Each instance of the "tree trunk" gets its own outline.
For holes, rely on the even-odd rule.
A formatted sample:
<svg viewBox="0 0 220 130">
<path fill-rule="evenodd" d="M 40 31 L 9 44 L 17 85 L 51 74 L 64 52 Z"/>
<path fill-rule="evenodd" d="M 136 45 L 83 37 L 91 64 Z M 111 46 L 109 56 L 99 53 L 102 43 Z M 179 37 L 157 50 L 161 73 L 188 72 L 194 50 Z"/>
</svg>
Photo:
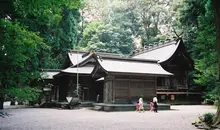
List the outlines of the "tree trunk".
<svg viewBox="0 0 220 130">
<path fill-rule="evenodd" d="M 0 97 L 0 110 L 5 108 L 3 106 L 4 100 L 4 98 L 2 97 Z"/>
<path fill-rule="evenodd" d="M 216 105 L 218 105 L 216 114 L 213 120 L 214 126 L 218 125 L 220 120 L 220 107 L 219 103 L 220 105 L 220 100 L 218 98 L 218 104 Z"/>
<path fill-rule="evenodd" d="M 220 1 L 218 0 L 212 0 L 213 7 L 214 11 L 214 15 L 216 24 L 216 42 L 218 54 L 218 62 L 219 80 L 220 82 Z M 214 124 L 216 127 L 216 125 L 220 124 L 220 98 L 218 98 L 218 107 L 217 112 L 214 118 Z"/>
</svg>

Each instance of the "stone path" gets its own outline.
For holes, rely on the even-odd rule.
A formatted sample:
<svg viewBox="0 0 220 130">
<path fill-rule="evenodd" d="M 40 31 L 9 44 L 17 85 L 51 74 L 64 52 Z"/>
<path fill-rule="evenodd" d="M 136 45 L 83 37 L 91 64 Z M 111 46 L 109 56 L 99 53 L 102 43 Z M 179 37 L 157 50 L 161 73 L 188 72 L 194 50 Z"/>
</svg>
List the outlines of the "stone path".
<svg viewBox="0 0 220 130">
<path fill-rule="evenodd" d="M 157 113 L 150 112 L 148 111 L 143 113 L 133 112 L 101 112 L 84 109 L 76 110 L 67 110 L 49 109 L 35 108 L 13 109 L 9 109 L 3 110 L 11 114 L 10 116 L 5 118 L 0 118 L 0 130 L 196 130 L 196 128 L 190 124 L 196 120 L 199 114 L 203 114 L 209 112 L 215 113 L 217 111 L 211 106 L 194 105 L 196 106 L 174 106 L 170 107 L 174 110 L 164 111 L 160 111 Z"/>
</svg>

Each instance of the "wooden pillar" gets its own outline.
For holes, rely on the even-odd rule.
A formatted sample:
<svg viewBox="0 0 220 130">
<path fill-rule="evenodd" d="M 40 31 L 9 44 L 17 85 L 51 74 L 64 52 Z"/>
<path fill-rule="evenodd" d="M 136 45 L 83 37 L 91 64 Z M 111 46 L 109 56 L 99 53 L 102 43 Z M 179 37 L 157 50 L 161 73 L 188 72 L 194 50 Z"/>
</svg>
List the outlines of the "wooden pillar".
<svg viewBox="0 0 220 130">
<path fill-rule="evenodd" d="M 56 99 L 56 86 L 55 84 L 52 88 L 51 97 L 51 101 L 55 101 Z"/>
<path fill-rule="evenodd" d="M 114 102 L 115 99 L 113 95 L 115 94 L 113 88 L 114 90 L 113 83 L 114 85 L 113 79 L 114 81 L 114 76 L 107 76 L 105 79 L 104 83 L 103 96 L 103 102 L 106 103 L 110 103 Z"/>
<path fill-rule="evenodd" d="M 185 71 L 185 75 L 186 79 L 185 78 L 186 82 L 186 87 L 188 92 L 188 71 Z"/>
<path fill-rule="evenodd" d="M 57 93 L 56 91 L 57 96 L 56 94 L 56 100 L 59 101 L 59 85 L 57 85 L 56 89 L 57 87 Z"/>
<path fill-rule="evenodd" d="M 131 93 L 130 95 L 131 87 L 130 89 L 131 84 L 131 80 L 128 80 L 128 96 L 131 100 Z"/>
<path fill-rule="evenodd" d="M 155 86 L 155 91 L 156 93 L 154 95 L 158 96 L 157 95 L 157 79 L 158 78 L 154 77 L 155 84 L 154 88 Z"/>
<path fill-rule="evenodd" d="M 115 90 L 116 90 L 115 86 L 116 82 L 115 81 L 117 80 L 113 80 L 111 81 L 112 83 L 112 101 L 114 104 L 115 100 L 115 92 L 116 94 Z"/>
</svg>

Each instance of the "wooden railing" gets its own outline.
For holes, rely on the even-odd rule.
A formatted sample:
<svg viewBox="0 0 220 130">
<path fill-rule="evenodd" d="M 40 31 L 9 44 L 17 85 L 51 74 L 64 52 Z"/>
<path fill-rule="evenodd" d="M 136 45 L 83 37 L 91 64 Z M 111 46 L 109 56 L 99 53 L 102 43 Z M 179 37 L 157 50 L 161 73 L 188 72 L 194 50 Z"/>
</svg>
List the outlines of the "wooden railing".
<svg viewBox="0 0 220 130">
<path fill-rule="evenodd" d="M 157 86 L 157 90 L 163 90 L 176 89 L 188 89 L 188 86 L 186 85 L 176 85 L 172 86 Z"/>
<path fill-rule="evenodd" d="M 180 89 L 188 89 L 188 86 L 186 85 L 175 85 L 175 88 Z"/>
<path fill-rule="evenodd" d="M 171 87 L 168 86 L 157 86 L 157 90 L 167 90 Z"/>
</svg>

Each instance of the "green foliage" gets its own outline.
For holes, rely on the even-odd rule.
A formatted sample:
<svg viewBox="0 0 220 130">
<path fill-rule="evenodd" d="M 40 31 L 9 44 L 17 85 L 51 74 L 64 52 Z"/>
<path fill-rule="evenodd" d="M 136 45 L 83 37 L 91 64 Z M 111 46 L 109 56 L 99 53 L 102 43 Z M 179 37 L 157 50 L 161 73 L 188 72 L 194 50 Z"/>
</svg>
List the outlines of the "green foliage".
<svg viewBox="0 0 220 130">
<path fill-rule="evenodd" d="M 80 21 L 80 15 L 78 10 L 74 9 L 70 9 L 64 8 L 62 13 L 63 15 L 62 19 L 58 25 L 56 26 L 54 26 L 49 29 L 45 30 L 42 34 L 44 38 L 46 43 L 51 46 L 51 50 L 50 55 L 53 61 L 50 62 L 54 63 L 50 65 L 43 68 L 53 68 L 58 69 L 66 67 L 67 59 L 67 51 L 75 47 L 78 41 L 78 24 Z"/>
<path fill-rule="evenodd" d="M 41 63 L 42 68 L 58 69 L 63 68 L 66 66 L 67 58 L 67 51 L 68 49 L 72 49 L 77 44 L 78 40 L 78 24 L 80 21 L 80 14 L 78 10 L 79 9 L 69 9 L 65 6 L 63 6 L 62 11 L 60 14 L 51 14 L 49 18 L 47 15 L 42 15 L 38 16 L 34 19 L 32 18 L 36 16 L 28 15 L 28 16 L 18 20 L 24 23 L 22 24 L 28 25 L 30 30 L 35 32 L 39 32 L 39 35 L 43 38 L 45 43 L 52 48 L 50 49 L 52 50 L 42 53 L 42 57 L 44 57 L 46 62 Z"/>
<path fill-rule="evenodd" d="M 182 6 L 183 7 L 179 8 L 179 19 L 182 25 L 193 26 L 197 26 L 198 24 L 198 18 L 200 15 L 205 13 L 206 12 L 205 8 L 205 4 L 207 0 L 184 0 L 182 4 Z"/>
<path fill-rule="evenodd" d="M 50 14 L 54 13 L 55 14 L 60 14 L 60 13 L 62 10 L 61 6 L 65 6 L 69 8 L 78 8 L 80 6 L 81 2 L 80 0 L 16 0 L 15 2 L 14 0 L 14 5 L 17 10 L 17 12 L 21 15 L 26 16 L 30 14 L 34 15 L 35 16 L 39 16 L 43 14 L 43 15 L 50 16 Z"/>
<path fill-rule="evenodd" d="M 67 55 L 66 53 L 68 49 L 72 49 L 78 41 L 78 25 L 80 18 L 79 8 L 81 5 L 81 0 L 50 0 L 46 1 L 38 0 L 33 1 L 33 0 L 10 0 L 6 5 L 0 5 L 0 13 L 1 17 L 5 17 L 23 26 L 27 27 L 27 30 L 39 33 L 39 35 L 48 46 L 51 47 L 51 50 L 47 51 L 42 50 L 40 58 L 41 61 L 40 66 L 42 68 L 48 68 L 53 69 L 62 68 L 66 67 L 67 61 Z M 5 6 L 7 7 L 7 4 L 10 9 L 5 11 Z M 4 12 L 3 15 L 1 12 Z"/>
<path fill-rule="evenodd" d="M 25 27 L 21 27 L 19 24 L 6 20 L 1 20 L 0 23 L 0 28 L 1 32 L 0 37 L 1 40 L 0 45 L 1 49 L 0 56 L 0 65 L 1 63 L 0 70 L 0 93 L 1 91 L 0 95 L 8 95 L 12 96 L 13 94 L 20 99 L 24 100 L 24 96 L 28 100 L 32 100 L 36 99 L 38 95 L 36 91 L 36 89 L 29 87 L 33 87 L 32 81 L 37 79 L 40 76 L 38 70 L 39 62 L 38 55 L 40 51 L 46 49 L 50 49 L 43 43 L 43 39 L 39 37 L 40 36 L 36 33 L 28 31 Z M 23 89 L 24 86 L 28 86 L 24 88 Z"/>
<path fill-rule="evenodd" d="M 218 80 L 218 61 L 217 56 L 215 30 L 214 15 L 211 3 L 211 0 L 191 0 L 189 1 L 185 0 L 183 4 L 184 5 L 182 9 L 180 10 L 180 14 L 179 19 L 182 25 L 185 29 L 184 30 L 184 37 L 190 52 L 195 62 L 195 67 L 196 71 L 193 75 L 194 79 L 193 85 L 198 87 L 198 89 L 202 88 L 206 93 L 204 97 L 206 99 L 215 100 L 217 95 L 216 96 L 217 89 L 219 85 Z"/>
<path fill-rule="evenodd" d="M 207 92 L 206 98 L 210 98 L 213 99 L 214 97 L 213 93 L 218 85 L 217 80 L 218 82 L 218 67 L 217 52 L 215 43 L 216 43 L 215 31 L 215 27 L 212 7 L 210 3 L 212 1 L 207 1 L 206 5 L 206 12 L 205 14 L 201 14 L 198 18 L 198 25 L 199 25 L 197 33 L 197 37 L 195 40 L 194 51 L 195 59 L 196 57 L 195 67 L 198 71 L 198 73 L 194 75 L 196 76 L 195 83 L 196 83 L 205 87 L 205 89 L 208 93 Z"/>
<path fill-rule="evenodd" d="M 0 98 L 4 97 L 4 95 L 21 100 L 26 100 L 33 101 L 37 99 L 40 93 L 40 91 L 36 88 L 40 85 L 39 81 L 40 77 L 39 68 L 62 68 L 66 64 L 67 54 L 66 55 L 67 49 L 71 49 L 77 42 L 78 33 L 77 32 L 80 19 L 79 8 L 81 4 L 80 0 L 17 0 L 9 0 L 0 5 L 0 51 Z"/>
<path fill-rule="evenodd" d="M 204 117 L 204 122 L 208 124 L 212 124 L 213 120 L 213 117 L 216 115 L 212 113 L 207 113 L 203 115 Z"/>
<path fill-rule="evenodd" d="M 6 100 L 9 99 L 11 101 L 15 100 L 19 102 L 26 101 L 37 101 L 42 91 L 40 89 L 36 88 L 25 87 L 23 88 L 14 88 L 12 87 L 6 90 L 5 91 L 6 95 L 7 93 Z"/>
<path fill-rule="evenodd" d="M 120 7 L 116 7 L 112 9 L 111 20 L 105 22 L 112 24 L 114 26 L 115 26 L 119 27 L 123 29 L 127 29 L 131 30 L 133 36 L 137 36 L 142 34 L 143 33 L 143 29 L 141 27 L 140 18 L 136 16 L 138 14 L 134 12 L 135 11 L 126 6 L 122 6 Z"/>
<path fill-rule="evenodd" d="M 105 24 L 101 22 L 93 22 L 89 24 L 88 24 L 85 30 L 84 31 L 83 36 L 80 43 L 81 47 L 85 47 L 85 49 L 89 50 L 91 49 L 99 51 L 115 53 L 123 54 L 127 55 L 131 53 L 133 45 L 133 41 L 131 37 L 132 33 L 128 30 L 124 30 L 120 28 L 113 26 L 109 24 Z"/>
<path fill-rule="evenodd" d="M 210 99 L 205 99 L 205 104 L 212 105 L 214 105 L 214 100 L 213 100 L 209 98 Z"/>
<path fill-rule="evenodd" d="M 130 48 L 139 48 L 146 44 L 149 44 L 160 40 L 160 36 L 165 39 L 169 37 L 171 33 L 171 23 L 173 22 L 172 18 L 176 15 L 176 11 L 173 10 L 179 5 L 179 0 L 174 2 L 169 0 L 162 1 L 144 0 L 128 1 L 130 0 L 120 1 L 116 0 L 108 1 L 110 0 L 105 1 L 93 0 L 95 1 L 85 0 L 84 13 L 83 15 L 86 22 L 89 22 L 89 24 L 97 20 L 101 21 L 106 25 L 110 24 L 111 25 L 127 32 L 131 33 L 130 37 L 131 37 L 135 46 L 130 46 Z M 102 46 L 103 43 L 99 43 L 99 46 Z M 85 31 L 88 26 L 86 26 Z M 165 36 L 165 38 L 162 37 Z"/>
<path fill-rule="evenodd" d="M 24 75 L 29 74 L 25 72 L 38 69 L 38 65 L 39 61 L 38 62 L 37 56 L 39 53 L 41 49 L 48 49 L 48 45 L 47 47 L 44 42 L 43 44 L 43 39 L 39 37 L 37 33 L 34 33 L 26 30 L 26 28 L 22 27 L 21 28 L 19 24 L 15 24 L 9 21 L 5 20 L 1 20 L 0 23 L 0 27 L 2 31 L 0 36 L 1 40 L 0 45 L 2 50 L 0 53 L 1 57 L 0 55 L 1 60 L 0 61 L 1 65 L 0 69 L 2 74 L 0 79 L 4 80 L 4 74 L 6 77 L 10 77 L 9 75 L 14 75 L 16 76 L 12 76 L 16 79 L 12 80 L 14 79 L 11 77 L 11 82 L 15 82 L 20 79 L 26 82 L 30 79 Z M 31 74 L 34 75 L 34 73 Z"/>
</svg>

